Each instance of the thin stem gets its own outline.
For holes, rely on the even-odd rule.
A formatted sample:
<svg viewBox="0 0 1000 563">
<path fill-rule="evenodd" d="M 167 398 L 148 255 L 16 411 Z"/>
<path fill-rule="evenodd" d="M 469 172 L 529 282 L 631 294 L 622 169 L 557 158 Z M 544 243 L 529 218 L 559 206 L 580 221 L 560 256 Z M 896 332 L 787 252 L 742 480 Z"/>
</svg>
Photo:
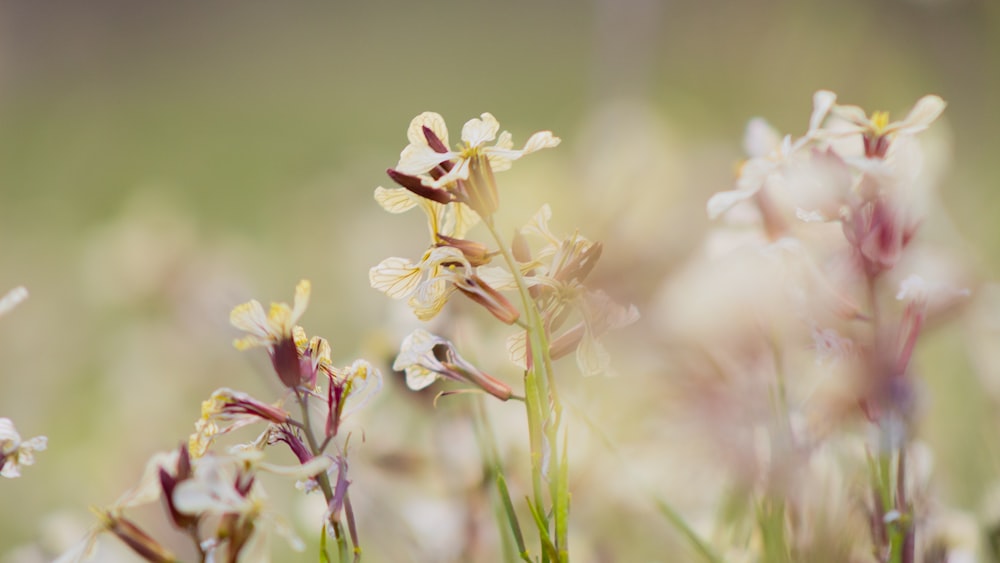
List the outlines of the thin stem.
<svg viewBox="0 0 1000 563">
<path fill-rule="evenodd" d="M 315 456 L 321 455 L 323 451 L 313 434 L 310 414 L 308 408 L 308 395 L 296 390 L 296 398 L 302 412 L 304 434 L 311 452 Z M 348 553 L 345 537 L 337 514 L 331 512 L 330 521 L 338 547 L 338 551 L 341 562 L 347 561 Z M 324 470 L 315 476 L 315 477 L 323 493 L 328 505 L 334 500 L 334 493 L 327 474 Z"/>
</svg>

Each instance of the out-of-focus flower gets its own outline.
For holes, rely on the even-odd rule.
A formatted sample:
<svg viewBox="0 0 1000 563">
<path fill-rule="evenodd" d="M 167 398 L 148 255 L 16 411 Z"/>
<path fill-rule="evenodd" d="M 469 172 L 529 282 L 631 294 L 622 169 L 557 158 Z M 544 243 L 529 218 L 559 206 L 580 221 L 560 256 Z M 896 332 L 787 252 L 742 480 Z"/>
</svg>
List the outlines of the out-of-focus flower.
<svg viewBox="0 0 1000 563">
<path fill-rule="evenodd" d="M 104 532 L 112 532 L 132 548 L 155 550 L 156 542 L 133 524 L 123 518 L 122 513 L 124 509 L 148 504 L 159 499 L 163 491 L 159 473 L 166 468 L 176 468 L 178 464 L 178 451 L 154 454 L 148 462 L 138 484 L 123 494 L 110 506 L 99 509 L 93 509 L 98 518 L 98 523 L 90 529 L 83 539 L 54 561 L 54 563 L 77 563 L 91 560 L 95 554 L 98 537 Z M 159 554 L 166 556 L 170 553 L 164 549 Z"/>
<path fill-rule="evenodd" d="M 28 291 L 22 286 L 18 286 L 4 294 L 0 299 L 0 316 L 6 314 L 28 297 Z"/>
<path fill-rule="evenodd" d="M 405 371 L 407 386 L 413 390 L 421 390 L 440 378 L 472 384 L 502 400 L 508 400 L 513 395 L 509 386 L 483 372 L 460 356 L 455 350 L 453 344 L 445 339 L 418 328 L 404 339 L 399 353 L 392 367 L 397 371 Z"/>
<path fill-rule="evenodd" d="M 806 134 L 793 142 L 790 135 L 779 140 L 779 135 L 763 119 L 755 118 L 748 124 L 744 144 L 750 158 L 741 166 L 734 190 L 716 193 L 707 203 L 708 214 L 711 219 L 715 219 L 737 204 L 753 197 L 779 174 L 791 158 L 816 139 L 823 121 L 834 106 L 836 95 L 831 92 L 822 90 L 815 93 L 813 99 L 813 110 Z"/>
<path fill-rule="evenodd" d="M 20 467 L 34 465 L 34 452 L 45 450 L 47 446 L 47 436 L 38 436 L 22 441 L 21 437 L 14 426 L 13 422 L 8 418 L 0 418 L 0 476 L 7 478 L 13 478 L 20 477 Z"/>
<path fill-rule="evenodd" d="M 927 95 L 919 100 L 904 119 L 889 123 L 889 112 L 879 111 L 873 112 L 869 118 L 861 107 L 850 105 L 834 105 L 830 113 L 848 122 L 849 126 L 837 133 L 843 135 L 860 134 L 863 140 L 865 156 L 869 158 L 882 158 L 886 156 L 891 140 L 898 136 L 912 135 L 925 130 L 938 118 L 945 108 L 946 104 L 941 98 L 935 95 Z"/>
<path fill-rule="evenodd" d="M 284 520 L 266 508 L 266 496 L 255 478 L 255 468 L 266 468 L 257 456 L 238 454 L 234 456 L 204 456 L 195 467 L 193 476 L 177 485 L 173 493 L 173 502 L 179 512 L 186 514 L 217 517 L 217 527 L 213 538 L 206 540 L 202 547 L 211 553 L 214 561 L 235 560 L 246 561 L 270 561 L 269 539 L 272 532 L 283 536 L 295 550 L 301 551 L 305 546 Z M 293 467 L 287 474 L 306 477 L 319 473 L 329 466 L 331 459 L 315 457 L 315 462 Z M 277 466 L 265 466 L 273 470 Z"/>
<path fill-rule="evenodd" d="M 584 375 L 592 375 L 606 372 L 611 359 L 597 339 L 605 333 L 634 323 L 639 317 L 638 309 L 633 306 L 624 307 L 615 303 L 605 292 L 589 290 L 583 283 L 594 268 L 602 252 L 602 243 L 590 241 L 577 233 L 562 239 L 553 234 L 548 225 L 551 215 L 550 206 L 544 205 L 518 235 L 533 235 L 545 242 L 536 257 L 532 257 L 524 240 L 514 253 L 522 263 L 526 282 L 550 334 L 549 351 L 552 359 L 557 359 L 575 350 L 578 367 Z M 527 332 L 521 331 L 506 340 L 508 355 L 513 362 L 523 368 L 528 367 Z M 486 275 L 497 288 L 513 285 L 513 277 L 491 269 Z M 575 312 L 580 319 L 568 329 L 559 332 Z"/>
</svg>

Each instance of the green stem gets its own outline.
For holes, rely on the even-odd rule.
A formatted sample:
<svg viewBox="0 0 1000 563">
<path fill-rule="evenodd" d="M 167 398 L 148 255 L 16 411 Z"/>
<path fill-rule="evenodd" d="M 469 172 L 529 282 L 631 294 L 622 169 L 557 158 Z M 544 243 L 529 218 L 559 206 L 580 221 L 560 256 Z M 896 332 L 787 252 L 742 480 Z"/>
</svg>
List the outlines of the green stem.
<svg viewBox="0 0 1000 563">
<path fill-rule="evenodd" d="M 484 221 L 499 249 L 515 281 L 521 301 L 530 347 L 530 367 L 525 374 L 525 399 L 531 448 L 532 480 L 536 521 L 542 537 L 550 536 L 547 512 L 544 508 L 543 473 L 543 460 L 548 462 L 548 487 L 555 527 L 554 549 L 542 549 L 543 561 L 549 553 L 556 560 L 562 562 L 568 561 L 568 495 L 567 470 L 560 466 L 565 462 L 558 441 L 562 415 L 562 408 L 555 389 L 554 375 L 545 326 L 517 261 L 496 229 L 492 217 L 485 217 Z"/>
</svg>

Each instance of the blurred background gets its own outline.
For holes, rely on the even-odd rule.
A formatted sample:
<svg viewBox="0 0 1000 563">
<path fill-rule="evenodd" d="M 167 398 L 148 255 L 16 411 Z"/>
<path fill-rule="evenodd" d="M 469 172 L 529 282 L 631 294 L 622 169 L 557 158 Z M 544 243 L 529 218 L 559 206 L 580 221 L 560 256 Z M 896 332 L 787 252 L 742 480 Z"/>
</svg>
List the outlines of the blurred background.
<svg viewBox="0 0 1000 563">
<path fill-rule="evenodd" d="M 585 423 L 569 443 L 576 449 L 575 534 L 580 560 L 661 560 L 681 544 L 633 482 L 644 481 L 684 507 L 695 505 L 691 484 L 712 479 L 659 423 L 669 412 L 677 375 L 656 361 L 656 292 L 703 239 L 707 197 L 731 186 L 747 119 L 763 115 L 782 132 L 804 133 L 815 89 L 833 89 L 844 102 L 903 115 L 922 94 L 937 93 L 950 104 L 932 137 L 947 157 L 926 234 L 951 249 L 975 286 L 1000 275 L 1000 157 L 1000 3 L 993 0 L 693 1 L 648 0 L 295 3 L 94 0 L 94 2 L 0 2 L 0 292 L 23 283 L 32 297 L 0 322 L 0 415 L 13 419 L 23 437 L 47 434 L 50 446 L 20 480 L 0 482 L 0 562 L 43 561 L 80 538 L 92 521 L 86 506 L 108 504 L 136 480 L 150 454 L 174 447 L 192 431 L 203 398 L 224 385 L 273 401 L 280 391 L 260 354 L 237 353 L 231 346 L 230 308 L 248 299 L 290 301 L 297 280 L 312 279 L 314 297 L 302 324 L 331 341 L 339 365 L 361 356 L 390 362 L 400 338 L 417 325 L 404 307 L 368 287 L 367 269 L 389 255 L 418 257 L 424 247 L 422 217 L 387 215 L 371 198 L 405 145 L 408 120 L 424 110 L 443 114 L 456 141 L 463 122 L 489 110 L 520 145 L 535 130 L 550 129 L 564 141 L 559 148 L 531 156 L 500 176 L 503 226 L 519 226 L 544 202 L 552 203 L 556 233 L 580 232 L 606 245 L 596 276 L 620 301 L 635 303 L 645 315 L 616 348 L 617 377 L 564 384 Z M 476 488 L 478 454 L 461 398 L 431 409 L 432 394 L 412 394 L 388 371 L 384 392 L 351 422 L 366 434 L 351 453 L 363 544 L 374 561 L 463 560 L 472 537 L 489 544 L 494 528 L 488 508 L 476 519 L 465 493 Z M 932 333 L 921 353 L 931 400 L 922 432 L 935 451 L 935 474 L 946 502 L 976 512 L 998 472 L 993 396 L 979 375 L 1000 377 L 995 349 L 1000 307 L 983 298 L 978 316 Z M 497 407 L 498 431 L 519 444 L 523 414 L 517 404 Z M 474 353 L 499 376 L 517 382 L 497 342 Z M 310 513 L 291 494 L 273 492 L 277 504 L 293 514 Z M 486 322 L 481 312 L 461 304 L 438 324 L 460 323 L 463 311 Z M 313 519 L 294 519 L 303 535 L 315 541 Z M 566 380 L 577 381 L 572 360 L 563 363 Z"/>
</svg>

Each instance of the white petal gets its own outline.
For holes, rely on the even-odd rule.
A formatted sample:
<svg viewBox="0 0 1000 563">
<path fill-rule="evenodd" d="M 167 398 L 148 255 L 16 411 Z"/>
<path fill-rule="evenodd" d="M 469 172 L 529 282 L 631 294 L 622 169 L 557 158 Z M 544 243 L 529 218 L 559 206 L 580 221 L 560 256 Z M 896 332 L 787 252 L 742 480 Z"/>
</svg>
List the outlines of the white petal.
<svg viewBox="0 0 1000 563">
<path fill-rule="evenodd" d="M 775 151 L 781 144 L 781 135 L 765 119 L 757 117 L 752 119 L 748 122 L 744 136 L 743 147 L 747 155 L 753 158 L 765 157 Z"/>
<path fill-rule="evenodd" d="M 848 122 L 861 127 L 867 127 L 869 124 L 869 120 L 863 109 L 854 105 L 835 105 L 832 109 L 833 114 Z"/>
<path fill-rule="evenodd" d="M 396 188 L 388 189 L 380 186 L 375 189 L 374 196 L 375 200 L 387 211 L 395 214 L 402 213 L 416 206 L 419 198 L 415 194 L 404 188 Z"/>
<path fill-rule="evenodd" d="M 932 122 L 938 118 L 945 108 L 946 104 L 939 96 L 933 95 L 928 95 L 919 100 L 904 120 L 897 124 L 897 132 L 901 134 L 913 134 L 921 131 L 927 128 Z"/>
<path fill-rule="evenodd" d="M 495 139 L 499 130 L 499 123 L 491 113 L 482 113 L 479 119 L 471 119 L 463 126 L 462 135 L 462 140 L 472 147 L 482 146 L 486 143 Z"/>
<path fill-rule="evenodd" d="M 813 111 L 810 118 L 809 134 L 813 132 L 819 128 L 823 121 L 829 113 L 836 100 L 836 94 L 830 91 L 820 90 L 815 93 L 813 99 Z"/>
<path fill-rule="evenodd" d="M 419 265 L 415 265 L 405 258 L 391 257 L 384 260 L 379 264 L 369 270 L 370 286 L 383 292 L 391 298 L 400 299 L 411 295 L 421 280 L 421 270 Z"/>
<path fill-rule="evenodd" d="M 296 479 L 304 479 L 312 477 L 326 470 L 332 465 L 333 461 L 330 457 L 322 456 L 315 457 L 303 464 L 287 466 L 267 463 L 259 463 L 258 467 L 262 470 L 273 474 Z"/>
<path fill-rule="evenodd" d="M 428 146 L 408 145 L 400 154 L 400 158 L 395 169 L 401 173 L 413 176 L 418 176 L 428 172 L 442 162 L 460 156 L 456 153 L 451 152 L 441 153 L 437 152 Z"/>
<path fill-rule="evenodd" d="M 584 376 L 589 376 L 598 375 L 606 371 L 610 363 L 610 357 L 604 348 L 588 329 L 579 344 L 576 351 L 576 360 L 579 368 Z"/>
<path fill-rule="evenodd" d="M 234 308 L 230 315 L 230 324 L 236 328 L 262 338 L 266 338 L 270 335 L 268 329 L 269 325 L 267 316 L 261 304 L 255 299 Z"/>
<path fill-rule="evenodd" d="M 755 195 L 756 191 L 744 190 L 732 190 L 714 194 L 709 200 L 707 204 L 707 212 L 710 219 L 714 220 L 739 203 L 751 198 Z"/>
<path fill-rule="evenodd" d="M 425 112 L 413 118 L 408 128 L 407 137 L 411 145 L 427 145 L 427 140 L 422 127 L 427 127 L 437 135 L 447 148 L 449 144 L 447 127 L 442 116 L 434 112 Z"/>
<path fill-rule="evenodd" d="M 505 346 L 509 359 L 517 366 L 522 369 L 527 369 L 527 333 L 523 330 L 509 336 L 505 342 Z"/>
<path fill-rule="evenodd" d="M 311 289 L 311 284 L 309 280 L 301 280 L 296 287 L 293 305 L 293 309 L 291 313 L 290 324 L 295 324 L 305 311 L 308 305 Z"/>
</svg>

